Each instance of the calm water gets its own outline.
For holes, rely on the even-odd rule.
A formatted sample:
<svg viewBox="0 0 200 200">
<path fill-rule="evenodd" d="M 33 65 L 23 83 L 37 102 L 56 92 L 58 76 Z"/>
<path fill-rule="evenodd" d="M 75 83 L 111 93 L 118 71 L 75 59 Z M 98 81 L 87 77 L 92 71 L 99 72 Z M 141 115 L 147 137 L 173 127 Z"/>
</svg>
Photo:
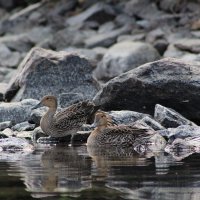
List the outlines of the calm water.
<svg viewBox="0 0 200 200">
<path fill-rule="evenodd" d="M 10 154 L 0 153 L 0 199 L 5 200 L 17 199 L 20 200 L 38 199 L 51 200 L 57 199 L 62 200 L 81 199 L 79 200 L 97 199 L 102 200 L 135 199 L 169 200 L 174 199 L 179 200 L 195 200 L 200 199 L 200 154 L 194 154 L 187 157 L 181 161 L 177 161 L 170 155 L 163 152 L 147 153 L 142 155 L 135 152 L 131 149 L 108 148 L 100 149 L 89 149 L 84 145 L 80 146 L 60 146 L 46 147 L 48 146 L 38 147 L 32 154 Z"/>
</svg>

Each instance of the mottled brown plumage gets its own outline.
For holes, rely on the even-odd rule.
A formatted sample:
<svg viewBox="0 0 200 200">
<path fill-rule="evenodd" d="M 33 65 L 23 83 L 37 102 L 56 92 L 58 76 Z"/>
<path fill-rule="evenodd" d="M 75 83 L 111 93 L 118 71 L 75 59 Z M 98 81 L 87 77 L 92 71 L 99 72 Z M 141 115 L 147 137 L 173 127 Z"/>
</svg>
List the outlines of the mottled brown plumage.
<svg viewBox="0 0 200 200">
<path fill-rule="evenodd" d="M 96 108 L 95 106 L 92 102 L 86 101 L 74 104 L 57 112 L 57 101 L 56 97 L 52 96 L 44 96 L 41 101 L 38 105 L 37 107 L 43 105 L 43 106 L 47 106 L 49 109 L 41 119 L 40 124 L 41 128 L 45 134 L 46 134 L 52 137 L 63 137 L 68 135 L 72 135 L 78 131 L 81 126 L 85 123 L 86 123 L 88 116 L 89 116 L 94 113 Z"/>
<path fill-rule="evenodd" d="M 111 122 L 111 118 L 106 114 L 102 112 L 97 112 L 95 118 L 95 123 L 96 127 L 94 131 L 92 131 L 92 132 L 88 138 L 87 143 L 87 145 L 92 146 L 112 145 L 129 146 L 133 145 L 137 145 L 139 141 L 144 140 L 142 141 L 147 140 L 153 136 L 156 132 L 149 129 L 136 127 L 136 126 L 127 125 L 123 125 L 113 126 Z"/>
</svg>

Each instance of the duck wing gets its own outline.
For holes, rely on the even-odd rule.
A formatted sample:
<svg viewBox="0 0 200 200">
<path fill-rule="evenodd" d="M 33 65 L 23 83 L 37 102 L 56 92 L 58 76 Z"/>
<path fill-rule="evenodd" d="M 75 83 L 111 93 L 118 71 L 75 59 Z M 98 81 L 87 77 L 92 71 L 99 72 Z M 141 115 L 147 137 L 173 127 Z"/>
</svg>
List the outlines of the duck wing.
<svg viewBox="0 0 200 200">
<path fill-rule="evenodd" d="M 54 118 L 55 126 L 59 127 L 60 128 L 65 128 L 69 127 L 74 128 L 81 126 L 86 120 L 88 116 L 89 115 L 93 112 L 94 108 L 95 107 L 93 103 L 88 101 L 84 101 L 72 105 L 66 108 L 55 114 Z"/>
<path fill-rule="evenodd" d="M 126 126 L 127 125 L 121 126 L 123 125 L 119 126 L 109 127 L 104 129 L 102 134 L 100 135 L 102 136 L 101 140 L 105 142 L 106 144 L 117 145 L 128 146 L 133 145 L 136 141 L 142 139 L 140 140 L 148 139 L 151 135 L 152 137 L 152 131 L 151 131 L 148 129 L 140 129 L 136 127 Z"/>
</svg>

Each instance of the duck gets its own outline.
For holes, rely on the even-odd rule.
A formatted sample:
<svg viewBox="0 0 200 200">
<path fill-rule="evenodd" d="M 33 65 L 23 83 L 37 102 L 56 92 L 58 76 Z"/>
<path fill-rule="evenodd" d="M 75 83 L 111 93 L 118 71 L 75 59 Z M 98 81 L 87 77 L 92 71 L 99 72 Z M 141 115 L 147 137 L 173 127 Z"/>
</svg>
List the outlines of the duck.
<svg viewBox="0 0 200 200">
<path fill-rule="evenodd" d="M 141 144 L 155 143 L 156 146 L 159 142 L 161 144 L 162 148 L 163 148 L 166 143 L 165 139 L 158 133 L 155 131 L 151 129 L 141 126 L 131 124 L 129 125 L 122 125 L 124 124 L 119 125 L 113 124 L 112 121 L 111 117 L 106 114 L 106 113 L 101 111 L 97 111 L 95 115 L 94 125 L 96 128 L 92 131 L 87 140 L 87 146 L 99 147 L 104 146 L 132 146 L 136 147 Z"/>
<path fill-rule="evenodd" d="M 73 138 L 73 136 L 87 120 L 91 115 L 93 115 L 98 108 L 93 102 L 87 100 L 83 101 L 73 104 L 68 107 L 64 108 L 59 111 L 57 110 L 58 108 L 57 98 L 55 96 L 51 95 L 45 95 L 41 100 L 36 106 L 31 109 L 33 109 L 40 108 L 38 107 L 44 106 L 48 107 L 48 108 L 47 112 L 43 115 L 40 121 L 40 126 L 45 135 L 47 135 L 50 137 L 55 138 L 59 138 L 71 135 Z"/>
</svg>

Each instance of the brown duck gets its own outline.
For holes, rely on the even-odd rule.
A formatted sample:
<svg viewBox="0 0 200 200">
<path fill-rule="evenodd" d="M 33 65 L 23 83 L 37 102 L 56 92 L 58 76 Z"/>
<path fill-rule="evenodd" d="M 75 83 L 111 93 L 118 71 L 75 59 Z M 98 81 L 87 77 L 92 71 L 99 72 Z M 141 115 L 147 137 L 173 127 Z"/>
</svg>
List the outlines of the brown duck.
<svg viewBox="0 0 200 200">
<path fill-rule="evenodd" d="M 92 132 L 88 138 L 87 141 L 87 145 L 90 146 L 102 146 L 106 145 L 121 146 L 136 146 L 141 143 L 148 142 L 157 142 L 157 141 L 165 143 L 165 142 L 164 138 L 154 131 L 153 130 L 142 127 L 138 127 L 133 125 L 122 125 L 114 126 L 111 119 L 108 115 L 103 112 L 97 112 L 95 116 L 95 120 L 94 123 L 96 127 Z M 153 138 L 153 141 L 150 139 Z"/>
<path fill-rule="evenodd" d="M 49 136 L 59 138 L 57 137 L 62 137 L 70 135 L 72 135 L 77 132 L 80 128 L 87 120 L 90 115 L 94 114 L 94 113 L 98 108 L 91 102 L 87 101 L 83 101 L 72 105 L 59 111 L 57 111 L 57 98 L 54 96 L 44 96 L 38 105 L 36 105 L 33 109 L 37 108 L 41 106 L 46 106 L 49 108 L 48 110 L 41 119 L 40 124 L 41 128 L 45 134 Z"/>
</svg>

